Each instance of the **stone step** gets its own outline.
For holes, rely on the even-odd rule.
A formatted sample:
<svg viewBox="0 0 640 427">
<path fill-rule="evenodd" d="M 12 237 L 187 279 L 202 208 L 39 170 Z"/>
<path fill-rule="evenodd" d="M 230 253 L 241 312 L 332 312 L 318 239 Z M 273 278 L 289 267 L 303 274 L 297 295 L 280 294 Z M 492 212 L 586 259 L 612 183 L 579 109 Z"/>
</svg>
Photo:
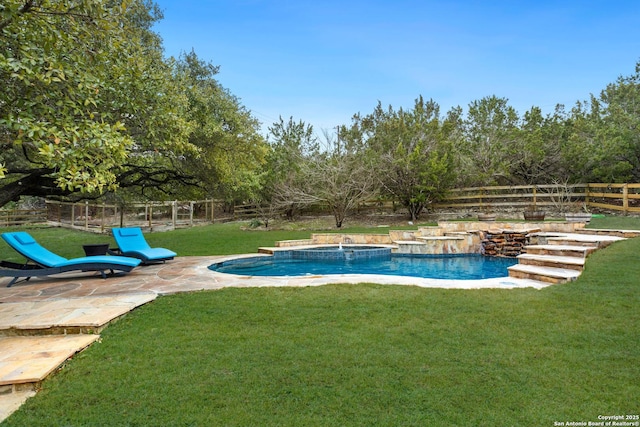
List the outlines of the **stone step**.
<svg viewBox="0 0 640 427">
<path fill-rule="evenodd" d="M 589 254 L 597 249 L 597 247 L 591 246 L 560 245 L 559 245 L 529 245 L 524 247 L 525 253 L 531 254 L 542 255 L 563 256 L 584 258 Z"/>
<path fill-rule="evenodd" d="M 535 280 L 554 284 L 563 283 L 575 280 L 580 274 L 580 272 L 572 269 L 554 268 L 529 265 L 518 264 L 508 268 L 509 273 L 509 277 L 523 279 Z"/>
<path fill-rule="evenodd" d="M 457 240 L 464 240 L 465 236 L 458 234 L 454 235 L 436 236 L 416 236 L 416 240 L 419 241 L 429 242 L 430 241 Z"/>
<path fill-rule="evenodd" d="M 35 396 L 36 391 L 32 390 L 25 390 L 23 391 L 15 391 L 11 393 L 0 394 L 0 423 L 7 418 L 31 397 Z"/>
<path fill-rule="evenodd" d="M 584 267 L 585 259 L 580 257 L 566 256 L 543 255 L 539 255 L 527 253 L 528 254 L 522 254 L 517 257 L 519 263 L 525 265 L 533 265 L 537 266 L 567 269 L 582 271 Z"/>
<path fill-rule="evenodd" d="M 89 334 L 82 335 L 19 336 L 5 337 L 0 337 L 0 390 L 1 394 L 6 394 L 25 391 L 36 390 L 44 379 L 68 359 L 99 339 L 99 335 Z"/>
<path fill-rule="evenodd" d="M 135 308 L 153 300 L 158 296 L 150 291 L 144 293 L 96 296 L 38 301 L 9 302 L 0 304 L 0 336 L 53 335 L 92 333 L 98 333 L 111 322 L 128 313 Z"/>
<path fill-rule="evenodd" d="M 417 235 L 426 237 L 433 236 L 441 236 L 445 233 L 444 232 L 442 228 L 438 226 L 420 226 L 419 228 L 418 226 L 418 231 Z"/>
<path fill-rule="evenodd" d="M 551 245 L 558 245 L 565 246 L 569 245 L 578 246 L 592 246 L 602 248 L 607 246 L 616 241 L 624 240 L 624 238 L 615 236 L 569 234 L 564 236 L 548 237 L 546 242 Z"/>
<path fill-rule="evenodd" d="M 598 242 L 583 242 L 558 238 L 554 238 L 552 239 L 548 239 L 547 242 L 548 245 L 565 246 L 575 246 L 588 247 L 592 247 L 596 248 L 600 246 Z"/>
<path fill-rule="evenodd" d="M 55 371 L 68 359 L 100 338 L 97 332 L 135 308 L 154 300 L 158 295 L 154 292 L 141 292 L 72 298 L 48 299 L 37 301 L 3 302 L 0 306 L 0 421 L 5 418 L 23 402 L 38 390 L 42 381 L 50 374 Z"/>
<path fill-rule="evenodd" d="M 576 231 L 577 233 L 587 235 L 611 236 L 623 238 L 632 238 L 640 236 L 640 230 L 622 230 L 600 229 L 581 229 Z"/>
</svg>

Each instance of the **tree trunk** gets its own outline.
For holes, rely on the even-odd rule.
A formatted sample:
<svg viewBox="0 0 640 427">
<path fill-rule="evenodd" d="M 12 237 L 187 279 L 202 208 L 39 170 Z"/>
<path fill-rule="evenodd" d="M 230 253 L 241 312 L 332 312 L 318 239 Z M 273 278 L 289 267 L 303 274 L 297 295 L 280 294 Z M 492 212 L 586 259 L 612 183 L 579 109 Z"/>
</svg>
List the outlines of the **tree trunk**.
<svg viewBox="0 0 640 427">
<path fill-rule="evenodd" d="M 411 203 L 411 202 L 406 205 L 408 209 L 410 215 L 411 221 L 415 221 L 419 218 L 420 214 L 424 207 L 425 206 L 421 203 Z"/>
<path fill-rule="evenodd" d="M 26 175 L 19 179 L 4 185 L 0 186 L 0 207 L 1 207 L 12 201 L 18 201 L 21 196 L 29 195 L 39 197 L 46 197 L 52 195 L 61 195 L 63 190 L 58 187 L 51 187 L 54 183 L 51 179 L 43 176 L 47 171 L 40 171 L 37 173 L 33 173 Z"/>
<path fill-rule="evenodd" d="M 332 207 L 332 210 L 334 217 L 336 228 L 341 228 L 344 220 L 346 216 L 346 211 L 347 210 L 336 207 Z"/>
</svg>

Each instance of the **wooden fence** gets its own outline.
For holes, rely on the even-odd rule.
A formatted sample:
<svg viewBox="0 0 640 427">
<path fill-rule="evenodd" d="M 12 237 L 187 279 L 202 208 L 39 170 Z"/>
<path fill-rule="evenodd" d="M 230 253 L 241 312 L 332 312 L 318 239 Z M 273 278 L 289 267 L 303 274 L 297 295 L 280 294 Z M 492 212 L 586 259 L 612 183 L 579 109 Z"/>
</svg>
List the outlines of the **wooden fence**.
<svg viewBox="0 0 640 427">
<path fill-rule="evenodd" d="M 613 184 L 589 183 L 587 184 L 552 185 L 508 186 L 477 187 L 454 189 L 444 201 L 433 206 L 435 210 L 443 209 L 476 210 L 523 210 L 527 209 L 548 210 L 559 212 L 564 212 L 595 208 L 604 210 L 619 211 L 625 214 L 640 212 L 640 183 Z"/>
<path fill-rule="evenodd" d="M 62 226 L 104 232 L 113 227 L 130 226 L 139 226 L 151 229 L 167 229 L 192 226 L 206 223 L 255 218 L 259 211 L 254 205 L 242 205 L 230 206 L 215 200 L 177 201 L 130 204 L 123 206 L 87 202 L 73 203 L 46 201 L 46 209 L 0 210 L 0 226 L 11 226 L 47 222 Z M 640 183 L 611 184 L 590 183 L 588 184 L 474 187 L 451 190 L 448 197 L 440 203 L 433 205 L 434 211 L 520 211 L 533 208 L 558 213 L 587 209 L 619 212 L 625 214 L 640 213 Z M 382 213 L 397 208 L 390 202 L 384 203 L 378 201 L 362 205 L 361 213 Z M 313 211 L 317 215 L 327 214 L 319 208 Z"/>
<path fill-rule="evenodd" d="M 572 205 L 584 203 L 588 198 L 587 184 L 577 184 L 573 185 L 542 185 L 508 186 L 471 187 L 451 190 L 447 198 L 443 201 L 432 206 L 435 210 L 444 209 L 483 211 L 488 210 L 523 210 L 527 209 L 542 210 L 551 210 L 562 212 L 572 209 Z"/>
<path fill-rule="evenodd" d="M 242 205 L 234 206 L 215 200 L 201 200 L 199 201 L 179 201 L 134 203 L 121 206 L 103 203 L 80 202 L 75 203 L 52 201 L 46 201 L 46 220 L 58 226 L 94 231 L 102 233 L 114 227 L 137 226 L 154 230 L 161 230 L 190 227 L 201 224 L 251 218 L 256 216 L 255 206 Z"/>
<path fill-rule="evenodd" d="M 200 223 L 208 223 L 216 220 L 216 215 L 220 215 L 220 204 L 212 200 L 203 200 L 205 201 L 163 202 L 135 203 L 121 206 L 102 203 L 102 204 L 86 202 L 78 203 L 72 203 L 53 201 L 46 201 L 48 222 L 65 227 L 104 232 L 113 227 L 138 226 L 151 229 L 168 229 L 182 227 L 191 227 Z"/>
<path fill-rule="evenodd" d="M 0 212 L 0 226 L 4 227 L 9 226 L 38 223 L 46 222 L 47 218 L 47 209 L 16 209 L 6 210 L 2 209 Z"/>
<path fill-rule="evenodd" d="M 621 211 L 626 214 L 629 213 L 640 213 L 640 183 L 610 184 L 600 184 L 594 183 L 588 185 L 587 206 L 607 210 Z"/>
</svg>

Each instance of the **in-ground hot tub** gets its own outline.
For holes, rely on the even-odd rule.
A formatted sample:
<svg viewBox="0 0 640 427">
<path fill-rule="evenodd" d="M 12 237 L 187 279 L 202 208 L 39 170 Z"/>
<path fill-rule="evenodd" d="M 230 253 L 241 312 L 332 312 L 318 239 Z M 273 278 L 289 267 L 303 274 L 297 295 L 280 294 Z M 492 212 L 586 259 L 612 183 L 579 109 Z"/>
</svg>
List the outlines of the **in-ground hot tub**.
<svg viewBox="0 0 640 427">
<path fill-rule="evenodd" d="M 336 246 L 323 246 L 281 251 L 274 252 L 274 258 L 279 259 L 318 260 L 363 260 L 377 258 L 391 258 L 391 247 L 385 247 L 366 245 L 352 245 L 346 246 L 338 245 Z"/>
</svg>

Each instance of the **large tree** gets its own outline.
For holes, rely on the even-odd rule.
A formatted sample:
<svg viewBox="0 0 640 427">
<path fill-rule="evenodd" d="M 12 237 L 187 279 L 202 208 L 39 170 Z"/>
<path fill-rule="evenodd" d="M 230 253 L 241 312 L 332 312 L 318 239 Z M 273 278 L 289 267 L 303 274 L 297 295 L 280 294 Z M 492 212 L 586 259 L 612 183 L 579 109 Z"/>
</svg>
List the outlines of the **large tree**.
<svg viewBox="0 0 640 427">
<path fill-rule="evenodd" d="M 290 188 L 301 188 L 306 180 L 301 167 L 309 155 L 318 151 L 319 145 L 312 126 L 301 121 L 294 121 L 293 116 L 286 121 L 280 116 L 279 121 L 270 126 L 268 135 L 269 149 L 267 157 L 260 175 L 260 190 L 253 200 L 259 207 L 262 218 L 267 227 L 270 220 L 280 213 L 284 214 L 288 219 L 293 219 L 300 209 L 306 205 L 306 201 L 290 197 Z"/>
<path fill-rule="evenodd" d="M 559 181 L 566 181 L 567 177 L 563 170 L 563 151 L 566 145 L 567 137 L 564 109 L 559 104 L 552 115 L 543 116 L 542 111 L 539 107 L 533 107 L 525 113 L 513 140 L 506 148 L 506 159 L 508 163 L 508 172 L 507 181 L 513 185 L 549 184 Z"/>
<path fill-rule="evenodd" d="M 488 96 L 470 103 L 465 123 L 465 138 L 460 151 L 466 178 L 464 184 L 469 185 L 492 185 L 508 183 L 510 163 L 508 155 L 509 147 L 513 145 L 517 137 L 519 121 L 518 115 L 514 108 L 508 105 L 508 99 L 494 96 Z"/>
<path fill-rule="evenodd" d="M 395 110 L 390 106 L 386 111 L 379 103 L 372 114 L 363 118 L 355 117 L 351 132 L 354 135 L 354 129 L 361 129 L 375 167 L 372 173 L 377 176 L 384 193 L 390 198 L 399 202 L 409 211 L 411 220 L 417 219 L 424 209 L 442 198 L 453 184 L 455 177 L 455 166 L 454 142 L 459 136 L 459 117 L 454 110 L 446 119 L 440 118 L 439 105 L 432 100 L 426 101 L 419 96 L 411 110 Z"/>
<path fill-rule="evenodd" d="M 347 143 L 339 138 L 334 139 L 325 131 L 324 140 L 324 146 L 319 150 L 307 153 L 299 164 L 299 176 L 295 181 L 297 185 L 282 188 L 281 192 L 288 200 L 307 205 L 323 205 L 328 207 L 334 218 L 336 228 L 341 228 L 346 218 L 356 210 L 359 205 L 374 198 L 378 190 L 378 181 L 374 173 L 372 165 L 358 148 Z"/>
<path fill-rule="evenodd" d="M 281 210 L 289 213 L 297 209 L 314 205 L 327 206 L 334 217 L 336 228 L 341 228 L 345 220 L 361 203 L 371 200 L 377 192 L 377 182 L 371 166 L 359 145 L 354 144 L 342 134 L 335 139 L 325 131 L 323 144 L 314 134 L 312 126 L 308 125 L 301 121 L 296 123 L 291 117 L 286 124 L 281 118 L 270 130 L 273 145 L 270 160 L 271 173 L 265 175 L 265 194 L 270 202 Z"/>
<path fill-rule="evenodd" d="M 185 169 L 196 177 L 206 196 L 220 198 L 230 202 L 239 200 L 243 201 L 251 199 L 260 191 L 260 173 L 268 151 L 267 143 L 260 133 L 260 124 L 232 93 L 218 82 L 215 77 L 219 68 L 203 61 L 193 51 L 181 56 L 177 64 L 177 71 L 185 80 L 183 87 L 187 100 L 187 113 L 193 125 L 193 130 L 189 136 L 189 142 L 199 150 L 195 155 L 186 155 Z"/>
<path fill-rule="evenodd" d="M 165 172 L 185 154 L 198 151 L 186 138 L 191 130 L 185 114 L 187 105 L 170 63 L 163 59 L 160 39 L 150 30 L 152 23 L 161 16 L 155 4 L 144 0 L 113 2 L 106 0 L 77 0 L 69 3 L 52 0 L 6 0 L 0 9 L 0 80 L 4 83 L 0 95 L 0 159 L 5 177 L 0 184 L 0 206 L 23 195 L 52 196 L 78 193 L 95 194 L 114 188 L 119 184 L 158 186 L 168 178 L 157 170 Z"/>
<path fill-rule="evenodd" d="M 629 76 L 622 76 L 605 88 L 598 97 L 592 96 L 588 110 L 574 109 L 576 120 L 586 119 L 589 123 L 580 123 L 584 126 L 574 128 L 580 134 L 588 141 L 592 141 L 593 145 L 584 147 L 595 161 L 590 178 L 605 182 L 638 182 L 640 178 L 640 61 L 635 66 L 635 73 Z"/>
</svg>

